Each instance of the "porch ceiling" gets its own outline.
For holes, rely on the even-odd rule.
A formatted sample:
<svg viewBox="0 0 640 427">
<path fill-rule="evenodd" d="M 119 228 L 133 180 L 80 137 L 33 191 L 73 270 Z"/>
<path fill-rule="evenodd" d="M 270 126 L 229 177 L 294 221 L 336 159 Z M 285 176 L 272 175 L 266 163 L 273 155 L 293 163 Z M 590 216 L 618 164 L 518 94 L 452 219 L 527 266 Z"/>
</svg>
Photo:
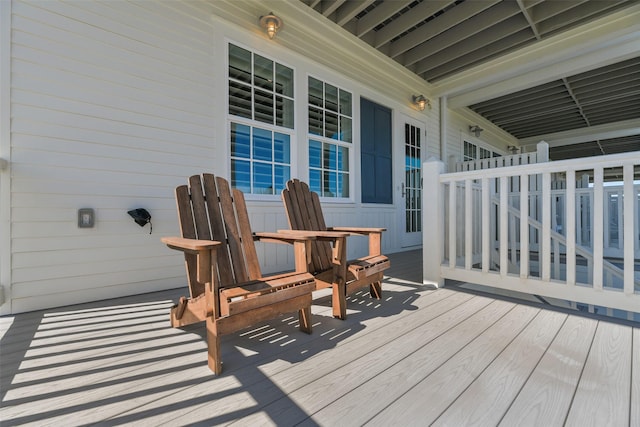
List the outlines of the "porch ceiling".
<svg viewBox="0 0 640 427">
<path fill-rule="evenodd" d="M 435 85 L 481 65 L 595 20 L 638 4 L 638 0 L 442 0 L 299 0 L 306 5 L 427 81 Z M 551 158 L 579 157 L 640 150 L 640 132 L 637 122 L 640 117 L 640 54 L 618 62 L 584 72 L 568 71 L 541 85 L 464 105 L 525 143 L 546 135 L 623 122 L 635 129 L 614 137 L 589 140 L 584 138 L 569 149 L 565 143 L 557 147 L 551 144 Z"/>
</svg>

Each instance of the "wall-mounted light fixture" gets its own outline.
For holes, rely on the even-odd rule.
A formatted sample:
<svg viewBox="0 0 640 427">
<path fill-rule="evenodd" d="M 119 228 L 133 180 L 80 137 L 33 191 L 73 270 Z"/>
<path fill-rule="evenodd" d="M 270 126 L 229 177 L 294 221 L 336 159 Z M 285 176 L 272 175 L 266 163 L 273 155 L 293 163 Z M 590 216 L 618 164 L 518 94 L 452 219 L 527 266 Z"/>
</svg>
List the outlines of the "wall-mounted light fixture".
<svg viewBox="0 0 640 427">
<path fill-rule="evenodd" d="M 423 111 L 428 104 L 430 108 L 430 102 L 427 98 L 422 95 L 413 95 L 412 98 L 413 104 L 421 111 Z"/>
<path fill-rule="evenodd" d="M 130 210 L 127 212 L 134 220 L 137 224 L 143 227 L 148 223 L 150 224 L 150 235 L 152 232 L 151 215 L 146 209 L 142 208 L 138 208 L 136 209 Z"/>
<path fill-rule="evenodd" d="M 260 26 L 265 29 L 270 39 L 273 39 L 278 31 L 283 27 L 283 23 L 282 19 L 276 16 L 271 12 L 267 15 L 261 16 L 259 19 Z"/>
<path fill-rule="evenodd" d="M 475 137 L 479 137 L 481 133 L 484 129 L 483 129 L 477 125 L 470 125 L 469 127 L 469 131 L 473 133 L 474 133 Z"/>
</svg>

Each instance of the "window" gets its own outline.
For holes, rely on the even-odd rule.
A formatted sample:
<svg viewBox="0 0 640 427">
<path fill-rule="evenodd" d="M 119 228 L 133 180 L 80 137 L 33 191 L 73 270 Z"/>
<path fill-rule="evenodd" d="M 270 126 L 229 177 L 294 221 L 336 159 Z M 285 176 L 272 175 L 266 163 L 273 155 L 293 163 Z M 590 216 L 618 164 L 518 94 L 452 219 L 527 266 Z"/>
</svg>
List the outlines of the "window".
<svg viewBox="0 0 640 427">
<path fill-rule="evenodd" d="M 463 161 L 471 161 L 481 159 L 487 159 L 493 157 L 498 157 L 502 155 L 485 148 L 476 145 L 476 144 L 466 141 L 464 141 L 463 152 Z"/>
<path fill-rule="evenodd" d="M 294 100 L 293 96 L 294 78 L 292 69 L 266 58 L 234 45 L 229 44 L 228 86 L 229 90 L 228 102 L 231 119 L 230 130 L 231 176 L 231 185 L 246 193 L 257 194 L 278 194 L 290 178 L 290 168 L 291 160 L 290 151 L 292 132 L 294 125 Z"/>
<path fill-rule="evenodd" d="M 284 188 L 286 183 L 290 178 L 290 135 L 269 130 L 238 123 L 231 123 L 231 185 L 246 193 L 259 194 L 277 194 Z"/>
<path fill-rule="evenodd" d="M 349 198 L 349 159 L 352 140 L 352 97 L 351 93 L 309 76 L 308 83 L 308 122 L 309 144 L 309 185 L 312 190 L 325 197 Z"/>
<path fill-rule="evenodd" d="M 476 160 L 477 158 L 477 146 L 467 141 L 464 141 L 463 161 L 469 161 Z"/>
</svg>

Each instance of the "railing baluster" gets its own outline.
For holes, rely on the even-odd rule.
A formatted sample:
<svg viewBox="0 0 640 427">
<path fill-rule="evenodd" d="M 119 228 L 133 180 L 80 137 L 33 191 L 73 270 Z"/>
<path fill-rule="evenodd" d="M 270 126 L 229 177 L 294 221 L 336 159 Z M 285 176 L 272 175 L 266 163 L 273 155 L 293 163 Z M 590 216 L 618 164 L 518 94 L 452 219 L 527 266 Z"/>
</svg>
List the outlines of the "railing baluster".
<svg viewBox="0 0 640 427">
<path fill-rule="evenodd" d="M 464 210 L 465 214 L 465 227 L 464 231 L 465 235 L 465 269 L 470 271 L 472 264 L 472 258 L 473 228 L 472 218 L 473 213 L 472 198 L 472 179 L 465 179 L 465 206 Z"/>
<path fill-rule="evenodd" d="M 457 181 L 451 181 L 449 188 L 449 268 L 455 268 L 456 264 L 457 252 L 456 248 L 457 236 L 456 232 L 457 214 L 456 206 L 457 202 Z"/>
<path fill-rule="evenodd" d="M 500 202 L 499 209 L 499 229 L 500 243 L 499 247 L 500 261 L 500 275 L 503 277 L 507 275 L 508 271 L 508 195 L 508 177 L 502 176 L 500 179 L 500 191 L 499 198 Z"/>
<path fill-rule="evenodd" d="M 604 175 L 602 166 L 598 166 L 594 168 L 594 179 L 593 190 L 594 190 L 593 205 L 593 286 L 595 290 L 603 290 L 603 258 L 604 236 L 604 229 L 603 225 L 604 215 L 604 202 L 603 179 Z"/>
<path fill-rule="evenodd" d="M 481 192 L 482 202 L 482 273 L 488 273 L 490 266 L 490 257 L 491 253 L 490 238 L 490 197 L 489 180 L 486 176 L 481 179 L 482 194 Z"/>
<path fill-rule="evenodd" d="M 541 273 L 541 277 L 543 281 L 550 281 L 550 264 L 551 242 L 551 198 L 550 187 L 551 179 L 549 171 L 542 174 L 542 198 L 541 202 L 542 216 L 542 225 L 539 258 Z"/>
<path fill-rule="evenodd" d="M 635 237 L 639 231 L 634 228 L 635 219 L 638 213 L 634 213 L 634 207 L 636 204 L 636 197 L 633 183 L 634 173 L 634 168 L 633 164 L 626 164 L 623 168 L 624 190 L 624 218 L 623 231 L 620 235 L 624 240 L 624 294 L 632 294 L 634 291 L 634 262 L 634 245 Z"/>
<path fill-rule="evenodd" d="M 520 176 L 521 185 L 520 192 L 520 278 L 526 278 L 529 276 L 529 197 L 529 174 L 524 174 Z"/>
<path fill-rule="evenodd" d="M 565 224 L 566 250 L 566 281 L 568 285 L 574 286 L 576 282 L 576 250 L 575 246 L 576 242 L 576 219 L 581 219 L 576 217 L 575 173 L 575 170 L 568 170 L 566 174 L 566 194 L 565 198 L 566 214 Z"/>
</svg>

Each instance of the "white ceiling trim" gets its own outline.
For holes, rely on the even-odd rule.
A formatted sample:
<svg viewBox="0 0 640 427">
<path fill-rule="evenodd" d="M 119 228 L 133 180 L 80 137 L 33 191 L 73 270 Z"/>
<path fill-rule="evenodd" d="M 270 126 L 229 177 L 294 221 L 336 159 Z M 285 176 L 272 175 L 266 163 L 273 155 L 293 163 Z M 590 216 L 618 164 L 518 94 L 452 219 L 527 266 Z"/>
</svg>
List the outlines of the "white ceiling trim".
<svg viewBox="0 0 640 427">
<path fill-rule="evenodd" d="M 548 142 L 550 147 L 557 147 L 599 140 L 617 138 L 636 135 L 640 134 L 640 119 L 632 119 L 623 121 L 601 125 L 542 135 L 538 135 L 534 137 L 521 139 L 518 141 L 520 145 L 528 145 L 536 143 L 542 140 Z"/>
</svg>

